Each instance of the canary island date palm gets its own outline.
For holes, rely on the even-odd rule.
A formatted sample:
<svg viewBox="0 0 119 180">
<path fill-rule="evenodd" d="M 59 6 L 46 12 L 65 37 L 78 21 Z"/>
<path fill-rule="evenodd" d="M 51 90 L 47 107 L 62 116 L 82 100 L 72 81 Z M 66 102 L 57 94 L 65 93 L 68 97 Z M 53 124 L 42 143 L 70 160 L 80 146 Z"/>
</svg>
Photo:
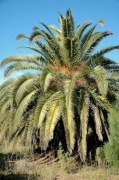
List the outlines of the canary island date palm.
<svg viewBox="0 0 119 180">
<path fill-rule="evenodd" d="M 103 141 L 103 136 L 105 133 L 108 138 L 108 132 L 107 121 L 105 118 L 105 112 L 108 113 L 112 104 L 116 100 L 116 96 L 118 96 L 118 77 L 115 81 L 115 73 L 118 73 L 119 65 L 114 61 L 105 57 L 105 54 L 115 49 L 119 49 L 119 45 L 103 48 L 102 50 L 96 51 L 97 45 L 106 37 L 112 34 L 112 31 L 95 32 L 96 25 L 103 25 L 103 20 L 101 20 L 95 25 L 89 29 L 91 22 L 88 21 L 75 27 L 71 10 L 68 10 L 65 17 L 59 13 L 59 18 L 60 28 L 53 26 L 48 26 L 43 23 L 40 23 L 44 28 L 34 27 L 31 35 L 29 36 L 22 34 L 18 35 L 16 39 L 26 38 L 31 42 L 36 44 L 36 46 L 21 46 L 27 48 L 28 48 L 38 53 L 38 56 L 34 55 L 20 55 L 8 57 L 1 62 L 1 67 L 8 65 L 5 71 L 5 76 L 8 76 L 16 70 L 31 69 L 36 70 L 36 73 L 32 74 L 28 73 L 21 76 L 16 79 L 7 81 L 2 85 L 0 91 L 4 93 L 0 98 L 1 114 L 5 115 L 6 111 L 12 114 L 8 121 L 6 120 L 12 126 L 11 139 L 24 137 L 29 141 L 33 134 L 32 129 L 40 129 L 40 147 L 43 149 L 47 149 L 49 143 L 54 137 L 54 133 L 56 126 L 61 119 L 64 127 L 67 149 L 71 154 L 76 146 L 77 148 L 82 162 L 85 162 L 87 150 L 87 136 L 89 131 L 90 117 L 93 119 L 95 126 L 94 131 L 100 142 Z M 9 126 L 4 123 L 4 115 L 0 123 L 7 128 Z"/>
</svg>

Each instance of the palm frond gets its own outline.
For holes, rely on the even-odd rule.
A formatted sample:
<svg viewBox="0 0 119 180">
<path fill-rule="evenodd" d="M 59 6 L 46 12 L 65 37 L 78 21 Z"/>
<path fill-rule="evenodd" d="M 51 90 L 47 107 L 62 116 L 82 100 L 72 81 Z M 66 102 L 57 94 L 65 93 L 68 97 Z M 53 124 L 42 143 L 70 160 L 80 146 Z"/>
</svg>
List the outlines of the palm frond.
<svg viewBox="0 0 119 180">
<path fill-rule="evenodd" d="M 95 55 L 93 59 L 93 56 L 90 56 L 88 60 L 87 59 L 87 63 L 88 67 L 94 68 L 94 67 L 99 65 L 102 66 L 103 66 L 103 68 L 107 69 L 105 70 L 110 70 L 113 65 L 117 65 L 117 63 L 113 60 L 112 60 L 109 58 L 102 56 L 98 56 L 96 57 Z"/>
<path fill-rule="evenodd" d="M 88 21 L 86 22 L 79 26 L 79 27 L 75 33 L 75 37 L 76 35 L 79 39 L 80 41 L 81 39 L 85 30 L 88 26 L 92 24 L 90 21 Z M 82 42 L 80 42 L 80 43 L 81 43 Z"/>
<path fill-rule="evenodd" d="M 46 125 L 46 121 L 45 119 L 42 123 L 41 127 L 40 128 L 40 146 L 42 150 L 46 150 L 46 149 L 48 145 L 45 138 L 45 129 Z"/>
<path fill-rule="evenodd" d="M 15 115 L 14 119 L 13 120 L 13 131 L 15 129 L 17 125 L 20 121 L 22 118 L 23 114 L 26 110 L 26 109 L 31 101 L 32 100 L 34 100 L 32 99 L 36 96 L 35 95 L 38 91 L 39 90 L 35 90 L 33 91 L 29 94 L 23 99 L 18 107 L 16 112 Z"/>
<path fill-rule="evenodd" d="M 48 89 L 50 85 L 51 81 L 53 81 L 54 78 L 52 74 L 50 73 L 48 73 L 45 80 L 44 87 L 44 91 L 45 93 Z"/>
<path fill-rule="evenodd" d="M 16 104 L 17 103 L 18 105 L 23 98 L 24 97 L 28 94 L 35 90 L 39 90 L 37 89 L 40 88 L 39 82 L 38 81 L 38 77 L 37 75 L 25 74 L 25 76 L 23 76 L 20 78 L 19 79 L 15 86 L 14 91 Z M 29 79 L 24 79 L 27 78 Z M 21 85 L 20 83 L 21 81 Z"/>
<path fill-rule="evenodd" d="M 102 128 L 102 126 L 100 118 L 100 113 L 99 115 L 98 107 L 95 105 L 91 103 L 91 107 L 93 111 L 94 115 L 94 119 L 96 128 L 96 132 L 99 140 L 102 141 L 103 141 L 102 130 L 101 126 Z"/>
<path fill-rule="evenodd" d="M 45 133 L 45 138 L 47 142 L 48 145 L 49 140 L 52 140 L 53 139 L 53 135 L 55 127 L 60 117 L 61 113 L 61 111 L 59 105 L 59 101 L 53 101 L 53 103 L 51 105 L 46 118 L 46 122 Z"/>
<path fill-rule="evenodd" d="M 119 45 L 115 46 L 111 46 L 106 48 L 104 48 L 93 55 L 90 57 L 94 59 L 103 55 L 113 50 L 118 49 L 119 49 Z"/>
<path fill-rule="evenodd" d="M 52 101 L 54 101 L 57 97 L 58 99 L 58 94 L 59 96 L 61 92 L 59 91 L 58 91 L 55 93 L 49 98 L 50 97 L 48 96 L 52 94 L 47 94 L 49 95 L 45 97 L 48 99 L 45 99 L 45 101 L 43 105 L 38 107 L 39 109 L 40 107 L 40 113 L 38 119 L 38 128 L 40 128 L 42 124 L 42 123 L 47 115 L 49 108 L 50 110 L 50 105 Z"/>
<path fill-rule="evenodd" d="M 33 31 L 33 32 L 30 37 L 30 41 L 34 43 L 34 41 L 37 45 L 37 41 L 41 38 L 44 39 L 44 38 L 41 32 L 40 33 L 40 29 L 39 31 L 37 30 L 38 31 Z"/>
<path fill-rule="evenodd" d="M 98 24 L 102 25 L 103 24 L 103 20 L 99 20 L 101 21 L 98 21 L 96 25 L 95 25 L 90 29 L 88 31 L 83 37 L 81 40 L 81 44 L 80 45 L 81 47 L 85 45 L 83 44 L 87 44 L 87 43 L 91 37 L 93 32 L 94 32 L 95 29 Z"/>
<path fill-rule="evenodd" d="M 59 34 L 61 34 L 61 30 L 55 26 L 53 25 L 51 25 L 47 26 L 51 29 L 52 29 Z"/>
<path fill-rule="evenodd" d="M 103 96 L 106 96 L 107 95 L 108 87 L 108 81 L 107 77 L 106 72 L 103 67 L 99 66 L 96 66 L 94 69 L 93 73 L 95 77 L 96 82 L 98 86 L 99 93 Z"/>
<path fill-rule="evenodd" d="M 25 38 L 29 39 L 30 37 L 30 36 L 23 34 L 18 34 L 16 38 L 16 40 L 21 40 L 19 39 Z"/>
<path fill-rule="evenodd" d="M 69 137 L 68 148 L 70 152 L 71 154 L 74 148 L 75 140 L 75 128 L 74 113 L 74 107 L 73 98 L 73 94 L 75 86 L 75 78 L 77 77 L 73 76 L 75 77 L 71 80 L 65 80 L 64 83 L 64 89 L 66 101 L 66 118 Z"/>
<path fill-rule="evenodd" d="M 87 150 L 87 144 L 86 140 L 87 141 L 86 137 L 87 135 L 87 130 L 88 118 L 89 112 L 88 114 L 90 102 L 89 95 L 87 94 L 84 95 L 84 100 L 83 105 L 81 110 L 80 119 L 80 139 L 78 139 L 79 143 L 78 141 L 78 148 L 80 156 L 82 162 L 85 162 Z"/>
<path fill-rule="evenodd" d="M 81 58 L 82 60 L 83 58 L 86 54 L 90 54 L 95 48 L 101 40 L 107 36 L 111 35 L 113 33 L 109 31 L 104 31 L 106 32 L 98 32 L 93 34 L 90 38 L 86 44 L 85 42 L 83 46 L 82 46 L 80 54 Z"/>
<path fill-rule="evenodd" d="M 20 63 L 22 62 L 27 63 L 31 63 L 33 66 L 33 64 L 39 66 L 41 66 L 40 59 L 41 61 L 41 57 L 34 55 L 21 55 L 23 56 L 19 55 L 14 55 L 16 56 L 11 56 L 7 58 L 3 59 L 0 65 L 2 67 L 3 67 L 9 64 L 10 63 L 17 63 L 15 62 Z"/>
<path fill-rule="evenodd" d="M 108 113 L 110 111 L 111 105 L 107 99 L 106 97 L 102 96 L 95 92 L 95 89 L 92 91 L 89 87 L 88 90 L 87 90 L 90 95 L 90 96 L 94 101 L 97 105 L 103 109 L 105 109 Z"/>
<path fill-rule="evenodd" d="M 40 70 L 38 66 L 30 64 L 24 63 L 15 63 L 9 66 L 8 67 L 4 72 L 4 76 L 7 77 L 8 77 L 14 72 L 20 70 L 24 70 L 31 69 L 36 70 Z"/>
</svg>

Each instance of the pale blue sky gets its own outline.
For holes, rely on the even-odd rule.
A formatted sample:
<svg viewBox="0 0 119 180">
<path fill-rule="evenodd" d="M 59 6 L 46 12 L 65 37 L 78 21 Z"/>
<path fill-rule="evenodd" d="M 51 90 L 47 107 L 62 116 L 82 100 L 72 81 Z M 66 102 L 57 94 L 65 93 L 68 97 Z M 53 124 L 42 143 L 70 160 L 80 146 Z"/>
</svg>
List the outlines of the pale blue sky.
<svg viewBox="0 0 119 180">
<path fill-rule="evenodd" d="M 71 8 L 75 21 L 75 25 L 81 24 L 85 21 L 91 20 L 94 25 L 98 20 L 103 19 L 105 23 L 103 27 L 98 25 L 97 30 L 103 31 L 107 30 L 111 30 L 114 34 L 104 39 L 98 48 L 101 48 L 113 45 L 119 45 L 119 0 L 49 0 L 0 0 L 0 61 L 9 56 L 17 54 L 30 54 L 35 53 L 27 49 L 17 49 L 17 46 L 28 45 L 27 40 L 23 40 L 15 41 L 15 38 L 19 33 L 30 34 L 32 31 L 33 26 L 37 26 L 41 25 L 37 22 L 43 22 L 48 25 L 54 25 L 59 26 L 58 19 L 59 15 L 58 14 L 58 10 L 61 14 L 65 15 L 67 9 Z M 119 50 L 116 50 L 106 55 L 119 63 Z M 3 82 L 3 73 L 4 69 L 0 69 L 0 82 Z M 22 73 L 18 72 L 13 75 L 16 76 Z"/>
</svg>

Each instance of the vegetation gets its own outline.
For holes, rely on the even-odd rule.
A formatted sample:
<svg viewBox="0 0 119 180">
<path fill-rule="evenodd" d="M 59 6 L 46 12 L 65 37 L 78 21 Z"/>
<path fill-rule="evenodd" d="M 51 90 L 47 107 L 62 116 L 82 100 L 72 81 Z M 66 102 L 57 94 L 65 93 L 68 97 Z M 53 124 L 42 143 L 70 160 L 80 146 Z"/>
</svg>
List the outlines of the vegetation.
<svg viewBox="0 0 119 180">
<path fill-rule="evenodd" d="M 98 164 L 98 166 L 102 167 L 106 167 L 107 164 L 104 150 L 104 147 L 98 147 L 96 150 L 96 160 Z"/>
<path fill-rule="evenodd" d="M 34 73 L 27 73 L 17 78 L 13 78 L 3 83 L 0 87 L 0 141 L 3 147 L 7 148 L 23 146 L 31 148 L 32 152 L 39 146 L 40 150 L 58 149 L 60 141 L 64 150 L 69 152 L 70 155 L 77 151 L 80 157 L 80 159 L 84 164 L 89 153 L 108 140 L 109 134 L 108 114 L 112 105 L 116 103 L 117 98 L 119 91 L 119 85 L 118 72 L 119 66 L 116 62 L 104 56 L 105 54 L 115 49 L 119 49 L 119 45 L 107 47 L 96 52 L 97 45 L 106 37 L 113 33 L 109 31 L 99 32 L 101 31 L 95 32 L 96 25 L 103 25 L 103 20 L 98 21 L 95 25 L 88 29 L 92 22 L 86 22 L 75 27 L 73 17 L 71 12 L 69 9 L 66 13 L 66 17 L 60 14 L 59 17 L 60 28 L 53 26 L 48 26 L 41 22 L 43 29 L 35 26 L 31 35 L 30 36 L 22 34 L 18 35 L 16 39 L 26 38 L 31 42 L 36 44 L 36 46 L 21 46 L 27 48 L 28 48 L 38 53 L 38 56 L 34 55 L 21 55 L 6 57 L 1 63 L 1 67 L 7 67 L 4 74 L 6 78 L 15 71 L 19 70 L 30 69 L 34 70 Z"/>
<path fill-rule="evenodd" d="M 110 130 L 109 142 L 105 145 L 104 150 L 107 162 L 111 163 L 109 164 L 117 168 L 119 168 L 119 109 L 115 107 L 113 107 L 113 109 L 111 111 L 109 116 Z"/>
<path fill-rule="evenodd" d="M 74 179 L 75 180 L 80 180 L 78 179 L 87 180 L 113 180 L 111 179 L 118 180 L 119 178 L 119 173 L 116 169 L 112 168 L 108 168 L 108 169 L 104 167 L 103 168 L 99 167 L 99 168 L 91 166 L 83 166 L 85 167 L 79 166 L 77 172 L 75 173 L 73 172 L 72 174 L 72 168 L 71 170 L 68 166 L 68 173 L 62 169 L 62 167 L 61 163 L 57 162 L 53 163 L 49 165 L 40 163 L 38 159 L 38 161 L 33 161 L 31 162 L 28 158 L 24 158 L 26 159 L 23 159 L 15 161 L 15 163 L 14 167 L 9 168 L 9 171 L 0 173 L 0 179 L 5 180 L 47 180 L 61 180 L 59 179 L 65 180 L 69 179 L 70 180 Z"/>
</svg>

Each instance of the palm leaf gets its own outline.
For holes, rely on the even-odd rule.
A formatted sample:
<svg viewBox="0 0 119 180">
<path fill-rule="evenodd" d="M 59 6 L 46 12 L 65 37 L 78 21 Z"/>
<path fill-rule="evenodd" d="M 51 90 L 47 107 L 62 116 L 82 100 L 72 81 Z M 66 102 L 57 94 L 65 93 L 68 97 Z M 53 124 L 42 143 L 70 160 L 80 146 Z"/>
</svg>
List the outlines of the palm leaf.
<svg viewBox="0 0 119 180">
<path fill-rule="evenodd" d="M 50 73 L 48 73 L 45 80 L 44 87 L 44 91 L 45 93 L 48 89 L 50 85 L 50 82 L 53 81 L 54 78 L 52 74 Z"/>
<path fill-rule="evenodd" d="M 89 95 L 87 94 L 84 95 L 84 100 L 83 105 L 81 110 L 80 119 L 80 136 L 78 148 L 80 156 L 82 162 L 85 162 L 87 150 L 87 141 L 86 143 L 87 139 L 86 141 L 87 131 L 88 118 L 89 112 L 88 114 L 89 110 L 89 106 L 90 104 Z"/>
<path fill-rule="evenodd" d="M 59 105 L 59 101 L 53 101 L 53 102 L 50 107 L 49 111 L 47 115 L 46 121 L 45 134 L 45 138 L 47 142 L 48 142 L 48 141 L 53 139 L 53 133 L 56 125 L 59 119 L 61 114 Z"/>
<path fill-rule="evenodd" d="M 18 34 L 16 38 L 16 40 L 21 40 L 19 39 L 25 38 L 29 39 L 30 37 L 30 36 L 23 34 Z"/>
<path fill-rule="evenodd" d="M 102 130 L 101 126 L 102 128 L 102 126 L 99 113 L 98 108 L 96 105 L 92 104 L 91 103 L 91 107 L 93 111 L 94 115 L 94 119 L 96 128 L 96 132 L 99 140 L 102 141 L 103 141 Z"/>
<path fill-rule="evenodd" d="M 27 107 L 31 101 L 34 97 L 35 95 L 38 91 L 39 90 L 35 90 L 33 91 L 29 94 L 23 99 L 18 107 L 17 111 L 16 111 L 14 120 L 13 121 L 13 129 L 17 127 L 16 126 L 20 121 L 22 118 L 23 114 L 25 111 Z"/>
<path fill-rule="evenodd" d="M 99 92 L 102 96 L 106 96 L 107 95 L 108 87 L 108 82 L 106 72 L 103 67 L 99 66 L 96 66 L 94 69 L 93 73 L 95 77 L 96 82 L 98 86 Z"/>
</svg>

